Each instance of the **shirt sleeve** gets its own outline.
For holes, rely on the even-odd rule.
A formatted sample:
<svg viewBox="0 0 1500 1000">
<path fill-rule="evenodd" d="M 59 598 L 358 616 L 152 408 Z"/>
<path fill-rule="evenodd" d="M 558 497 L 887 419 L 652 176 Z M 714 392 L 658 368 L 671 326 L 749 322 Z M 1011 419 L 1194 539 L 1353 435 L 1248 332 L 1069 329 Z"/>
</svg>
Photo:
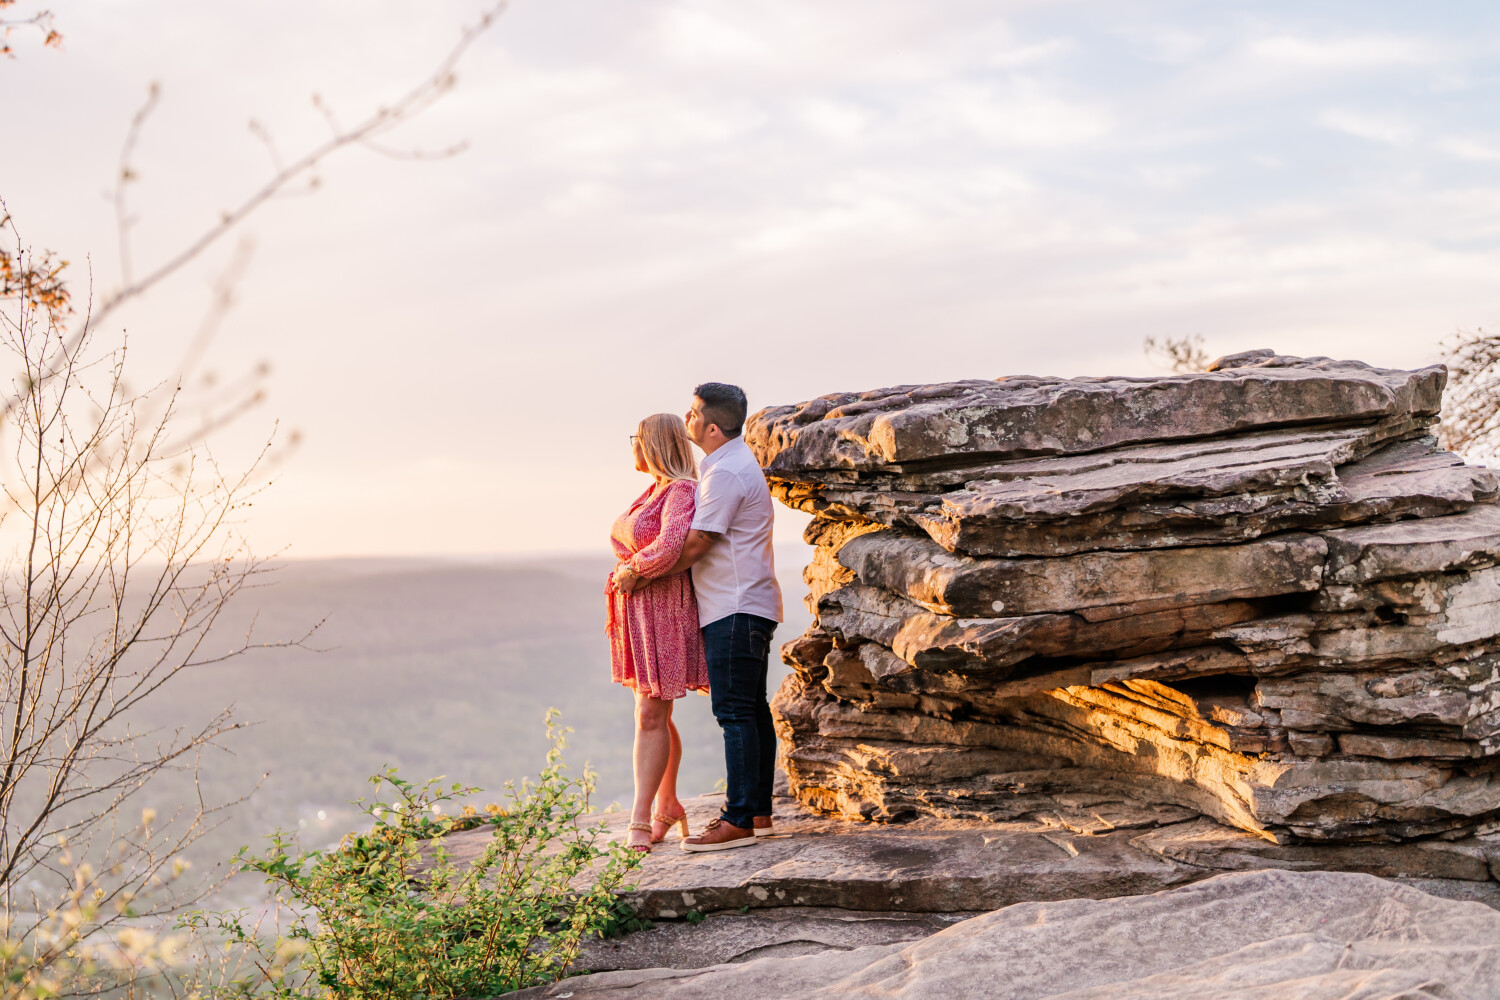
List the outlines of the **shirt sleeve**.
<svg viewBox="0 0 1500 1000">
<path fill-rule="evenodd" d="M 740 506 L 742 495 L 737 478 L 725 470 L 715 468 L 708 473 L 699 484 L 696 510 L 691 527 L 697 530 L 719 534 L 726 532 Z"/>
<path fill-rule="evenodd" d="M 656 538 L 633 555 L 629 561 L 630 567 L 641 577 L 652 578 L 664 575 L 678 560 L 693 520 L 695 503 L 693 484 L 682 481 L 668 486 L 662 513 L 661 528 Z"/>
</svg>

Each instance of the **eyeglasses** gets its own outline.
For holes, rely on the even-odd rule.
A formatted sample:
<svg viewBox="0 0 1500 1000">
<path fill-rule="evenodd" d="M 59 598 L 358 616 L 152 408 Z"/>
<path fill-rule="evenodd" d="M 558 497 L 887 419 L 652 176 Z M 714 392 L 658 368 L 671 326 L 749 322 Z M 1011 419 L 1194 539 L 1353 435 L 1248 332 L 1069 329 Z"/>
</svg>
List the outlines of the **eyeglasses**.
<svg viewBox="0 0 1500 1000">
<path fill-rule="evenodd" d="M 635 434 L 629 435 L 629 440 L 633 443 L 639 439 L 639 435 Z"/>
</svg>

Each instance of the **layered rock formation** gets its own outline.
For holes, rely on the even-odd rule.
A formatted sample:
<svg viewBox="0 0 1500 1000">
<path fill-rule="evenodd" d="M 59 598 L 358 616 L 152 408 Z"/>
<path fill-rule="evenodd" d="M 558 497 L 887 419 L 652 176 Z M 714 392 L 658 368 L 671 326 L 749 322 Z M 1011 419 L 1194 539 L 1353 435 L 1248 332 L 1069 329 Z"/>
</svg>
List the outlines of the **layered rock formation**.
<svg viewBox="0 0 1500 1000">
<path fill-rule="evenodd" d="M 920 815 L 1002 821 L 1050 816 L 1076 830 L 1150 827 L 1193 811 L 1280 843 L 1461 838 L 1490 832 L 1500 809 L 1500 529 L 1496 476 L 1439 450 L 1431 433 L 1440 406 L 1444 370 L 1390 371 L 1354 362 L 1290 358 L 1262 351 L 1220 359 L 1212 372 L 1155 379 L 999 379 L 840 394 L 756 413 L 745 432 L 782 501 L 816 515 L 807 533 L 817 552 L 805 575 L 817 623 L 782 652 L 795 671 L 773 700 L 792 792 L 805 804 L 832 816 L 896 821 Z"/>
</svg>

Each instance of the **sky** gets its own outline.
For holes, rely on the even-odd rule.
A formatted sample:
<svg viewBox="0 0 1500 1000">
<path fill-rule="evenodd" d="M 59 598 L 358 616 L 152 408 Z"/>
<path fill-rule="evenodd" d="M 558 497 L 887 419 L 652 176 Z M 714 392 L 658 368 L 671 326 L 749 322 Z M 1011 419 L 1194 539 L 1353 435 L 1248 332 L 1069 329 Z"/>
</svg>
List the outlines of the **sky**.
<svg viewBox="0 0 1500 1000">
<path fill-rule="evenodd" d="M 205 364 L 227 381 L 268 362 L 267 402 L 210 442 L 225 462 L 243 462 L 274 424 L 301 439 L 244 526 L 257 550 L 296 557 L 605 551 L 610 522 L 646 484 L 631 468 L 627 437 L 649 412 L 683 412 L 698 381 L 738 382 L 756 408 L 838 391 L 997 375 L 1142 375 L 1162 371 L 1141 349 L 1144 337 L 1202 336 L 1211 355 L 1261 347 L 1407 367 L 1434 362 L 1452 333 L 1500 321 L 1500 9 L 1491 4 L 896 0 L 517 0 L 460 64 L 456 90 L 387 142 L 406 150 L 468 144 L 456 157 L 425 162 L 345 149 L 320 168 L 318 191 L 271 202 L 243 227 L 255 250 Z M 29 243 L 58 251 L 101 292 L 119 283 L 120 261 L 110 189 L 129 121 L 155 80 L 162 95 L 135 153 L 133 256 L 141 268 L 184 245 L 271 174 L 270 155 L 246 124 L 259 120 L 288 159 L 327 135 L 312 94 L 349 122 L 390 101 L 427 74 L 484 6 L 470 0 L 262 0 L 254 5 L 155 0 L 97 0 L 57 7 L 63 49 L 43 51 L 22 35 L 0 72 L 7 127 L 0 143 L 0 192 Z M 140 384 L 171 375 L 234 248 L 226 242 L 113 318 L 102 339 L 129 333 L 131 375 Z M 804 519 L 784 512 L 777 530 L 794 539 Z"/>
</svg>

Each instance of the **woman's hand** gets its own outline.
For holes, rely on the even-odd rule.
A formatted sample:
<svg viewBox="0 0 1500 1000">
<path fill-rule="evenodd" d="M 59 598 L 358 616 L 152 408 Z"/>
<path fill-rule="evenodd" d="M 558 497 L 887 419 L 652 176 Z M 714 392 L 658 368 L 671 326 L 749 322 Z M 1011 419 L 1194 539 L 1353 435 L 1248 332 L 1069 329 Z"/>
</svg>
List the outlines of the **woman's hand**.
<svg viewBox="0 0 1500 1000">
<path fill-rule="evenodd" d="M 622 564 L 616 568 L 612 578 L 612 585 L 615 591 L 622 595 L 627 595 L 633 592 L 642 582 L 642 578 L 627 564 Z"/>
</svg>

